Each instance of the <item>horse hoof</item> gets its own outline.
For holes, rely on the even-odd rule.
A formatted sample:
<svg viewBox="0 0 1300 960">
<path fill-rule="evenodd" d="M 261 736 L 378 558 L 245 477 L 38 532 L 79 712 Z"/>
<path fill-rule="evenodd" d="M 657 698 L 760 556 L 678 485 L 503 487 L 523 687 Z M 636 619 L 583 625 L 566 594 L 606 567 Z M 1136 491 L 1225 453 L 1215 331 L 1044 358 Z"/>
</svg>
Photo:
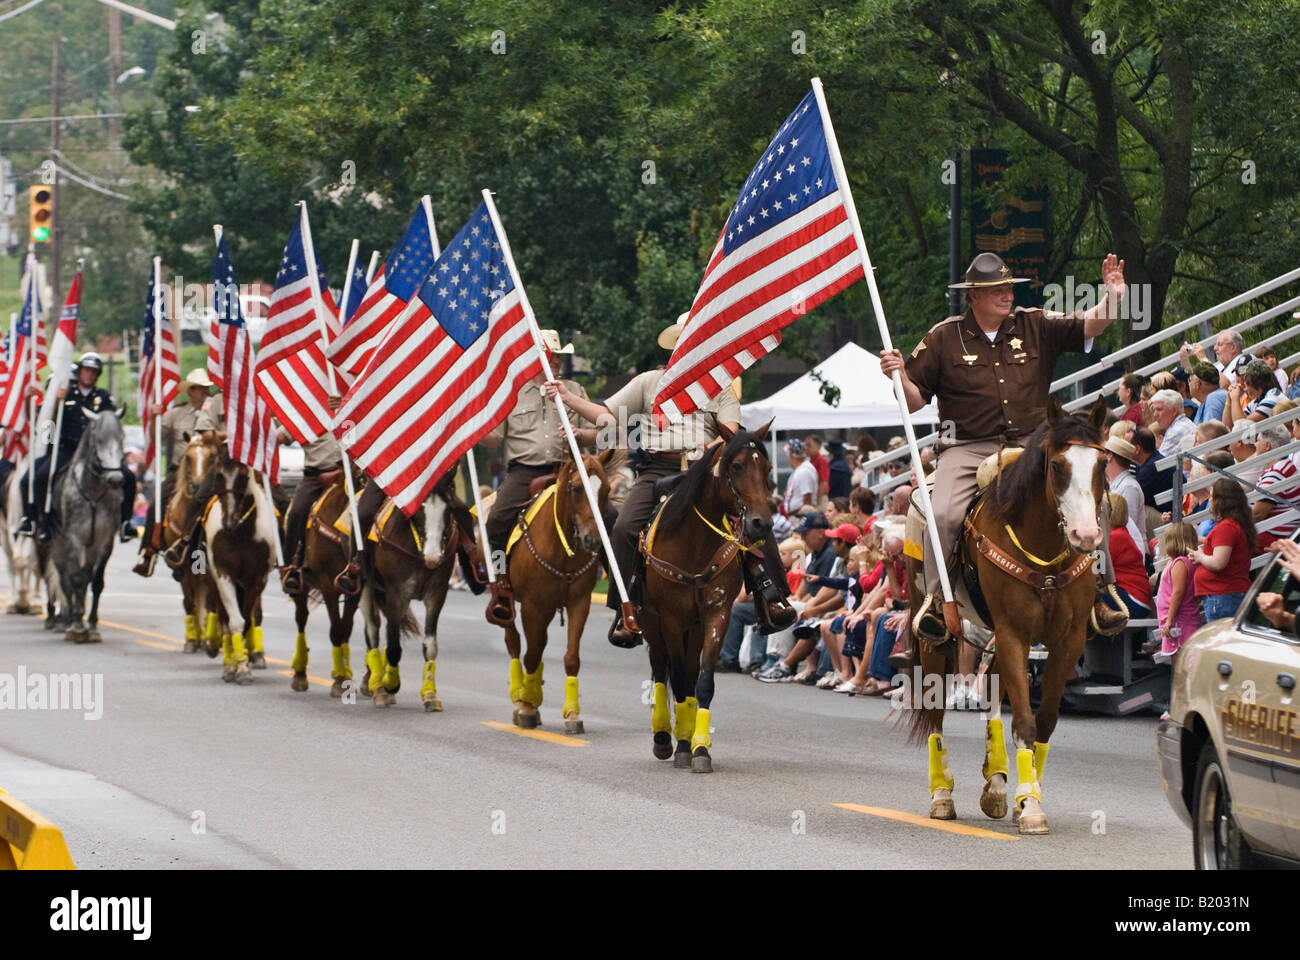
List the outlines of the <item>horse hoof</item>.
<svg viewBox="0 0 1300 960">
<path fill-rule="evenodd" d="M 184 645 L 182 652 L 185 654 L 194 654 L 198 652 L 200 648 L 200 646 L 197 641 L 191 640 L 187 640 Z"/>
<path fill-rule="evenodd" d="M 441 700 L 435 696 L 426 696 L 423 700 L 424 708 L 425 712 L 443 712 L 443 707 Z"/>
<path fill-rule="evenodd" d="M 58 624 L 55 618 L 48 616 L 47 617 L 44 622 L 44 629 L 47 631 L 53 631 Z"/>
<path fill-rule="evenodd" d="M 395 698 L 391 692 L 381 686 L 374 691 L 372 697 L 372 701 L 376 707 L 389 707 L 395 704 Z"/>
<path fill-rule="evenodd" d="M 654 735 L 653 754 L 656 759 L 663 760 L 669 759 L 673 754 L 673 746 L 670 734 L 663 732 L 656 732 Z"/>
<path fill-rule="evenodd" d="M 232 664 L 223 665 L 222 677 L 223 681 L 229 683 L 234 682 L 236 673 L 236 667 Z"/>
<path fill-rule="evenodd" d="M 251 669 L 263 670 L 267 669 L 267 665 L 264 653 L 260 652 L 254 652 L 249 655 L 249 664 Z"/>
<path fill-rule="evenodd" d="M 75 626 L 67 629 L 65 633 L 65 639 L 74 643 L 81 644 L 91 642 L 89 631 L 83 626 Z"/>
<path fill-rule="evenodd" d="M 206 643 L 203 648 L 207 656 L 211 659 L 216 657 L 222 650 L 221 644 L 219 643 Z"/>
<path fill-rule="evenodd" d="M 344 692 L 344 686 L 346 682 L 345 678 L 340 677 L 336 677 L 333 681 L 330 691 L 331 698 L 336 699 L 342 699 Z"/>
<path fill-rule="evenodd" d="M 540 715 L 536 708 L 530 705 L 521 703 L 516 710 L 514 716 L 514 722 L 516 726 L 525 729 L 533 729 L 541 724 Z"/>
<path fill-rule="evenodd" d="M 295 692 L 307 692 L 309 684 L 305 672 L 295 672 L 291 680 L 291 690 Z"/>
<path fill-rule="evenodd" d="M 1017 807 L 1018 816 L 1017 820 L 1019 833 L 1023 835 L 1043 835 L 1049 833 L 1046 817 L 1042 812 L 1038 801 L 1031 797 L 1025 800 L 1022 806 Z"/>
<path fill-rule="evenodd" d="M 97 629 L 92 628 L 88 631 L 86 641 L 84 642 L 94 643 L 98 643 L 102 642 L 102 637 L 100 633 Z"/>
<path fill-rule="evenodd" d="M 7 614 L 13 614 L 24 615 L 30 613 L 30 607 L 28 604 L 12 603 L 7 606 Z"/>
<path fill-rule="evenodd" d="M 932 797 L 931 806 L 929 815 L 930 819 L 945 820 L 956 820 L 955 807 L 949 790 L 944 789 L 936 790 L 936 795 Z"/>
<path fill-rule="evenodd" d="M 705 774 L 713 772 L 710 756 L 706 748 L 702 747 L 697 749 L 691 758 L 690 766 L 693 773 L 700 774 Z"/>
<path fill-rule="evenodd" d="M 242 661 L 236 666 L 234 676 L 234 682 L 238 685 L 244 685 L 251 684 L 254 679 L 251 670 L 247 661 Z"/>
<path fill-rule="evenodd" d="M 991 819 L 1003 819 L 1007 813 L 1006 781 L 1000 774 L 995 774 L 985 784 L 980 797 L 980 807 L 982 812 Z"/>
<path fill-rule="evenodd" d="M 574 718 L 576 719 L 566 719 L 565 724 L 565 733 L 570 735 L 575 734 L 581 734 L 585 733 L 583 720 Z"/>
<path fill-rule="evenodd" d="M 360 686 L 359 691 L 362 696 L 374 696 L 370 686 L 371 674 L 370 670 L 367 668 L 363 675 Z"/>
<path fill-rule="evenodd" d="M 673 764 L 676 769 L 685 769 L 691 767 L 691 750 L 689 740 L 677 740 L 676 749 L 673 755 Z"/>
</svg>

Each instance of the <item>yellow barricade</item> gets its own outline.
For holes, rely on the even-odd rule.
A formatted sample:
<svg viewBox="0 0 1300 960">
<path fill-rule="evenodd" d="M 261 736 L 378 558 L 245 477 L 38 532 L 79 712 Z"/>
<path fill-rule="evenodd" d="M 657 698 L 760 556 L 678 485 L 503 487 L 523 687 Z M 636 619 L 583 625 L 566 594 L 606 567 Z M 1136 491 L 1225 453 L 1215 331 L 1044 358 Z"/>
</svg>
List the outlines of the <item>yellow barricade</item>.
<svg viewBox="0 0 1300 960">
<path fill-rule="evenodd" d="M 75 865 L 59 828 L 26 805 L 0 790 L 0 869 L 75 869 Z"/>
</svg>

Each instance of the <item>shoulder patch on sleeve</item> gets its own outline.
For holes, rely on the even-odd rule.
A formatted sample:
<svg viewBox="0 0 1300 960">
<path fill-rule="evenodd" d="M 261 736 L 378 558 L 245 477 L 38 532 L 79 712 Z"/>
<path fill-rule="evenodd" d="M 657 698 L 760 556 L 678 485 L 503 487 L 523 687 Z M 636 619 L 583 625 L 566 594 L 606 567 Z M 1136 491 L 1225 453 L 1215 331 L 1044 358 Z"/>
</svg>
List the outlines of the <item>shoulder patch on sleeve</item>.
<svg viewBox="0 0 1300 960">
<path fill-rule="evenodd" d="M 923 338 L 915 347 L 910 356 L 913 358 L 917 357 L 922 350 L 926 349 L 927 346 Z"/>
</svg>

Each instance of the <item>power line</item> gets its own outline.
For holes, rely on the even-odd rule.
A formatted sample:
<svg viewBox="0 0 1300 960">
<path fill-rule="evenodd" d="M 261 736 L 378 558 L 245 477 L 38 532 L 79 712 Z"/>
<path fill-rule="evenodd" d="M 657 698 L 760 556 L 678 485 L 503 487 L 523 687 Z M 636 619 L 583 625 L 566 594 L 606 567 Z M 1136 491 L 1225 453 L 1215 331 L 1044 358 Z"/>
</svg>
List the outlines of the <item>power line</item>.
<svg viewBox="0 0 1300 960">
<path fill-rule="evenodd" d="M 31 118 L 23 118 L 0 120 L 0 125 L 35 123 L 49 123 L 55 121 L 61 122 L 68 121 L 109 119 L 125 117 L 128 113 L 100 113 L 98 114 L 73 115 Z M 165 111 L 154 111 L 159 114 Z"/>
<path fill-rule="evenodd" d="M 84 179 L 74 174 L 64 166 L 56 164 L 56 168 L 61 175 L 87 188 L 105 195 L 125 200 L 131 200 L 129 196 L 113 191 Z"/>
<path fill-rule="evenodd" d="M 0 14 L 0 22 L 7 20 L 35 7 L 44 2 L 44 0 L 31 0 L 27 4 L 9 12 L 4 14 Z"/>
</svg>

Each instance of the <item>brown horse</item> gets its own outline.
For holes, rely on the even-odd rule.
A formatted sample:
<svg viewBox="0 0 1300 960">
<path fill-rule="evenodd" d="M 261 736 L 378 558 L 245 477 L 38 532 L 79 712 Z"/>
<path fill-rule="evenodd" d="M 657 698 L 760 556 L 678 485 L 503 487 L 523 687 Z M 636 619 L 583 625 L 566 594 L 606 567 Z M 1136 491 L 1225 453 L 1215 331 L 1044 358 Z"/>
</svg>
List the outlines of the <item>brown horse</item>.
<svg viewBox="0 0 1300 960">
<path fill-rule="evenodd" d="M 542 657 L 547 641 L 547 630 L 558 609 L 568 614 L 568 643 L 563 663 L 566 675 L 563 714 L 566 734 L 584 733 L 578 697 L 579 646 L 590 609 L 591 594 L 599 575 L 601 537 L 576 465 L 570 460 L 561 465 L 554 484 L 541 493 L 528 512 L 535 512 L 530 521 L 521 521 L 516 545 L 509 551 L 507 575 L 519 604 L 527 650 L 520 659 L 520 634 L 513 621 L 504 628 L 510 663 L 510 695 L 514 706 L 513 723 L 531 729 L 542 723 L 538 711 L 542 701 Z M 584 465 L 596 490 L 601 511 L 607 507 L 610 488 L 608 477 L 626 457 L 620 450 L 608 449 L 596 457 L 584 456 Z"/>
<path fill-rule="evenodd" d="M 221 461 L 213 468 L 216 472 L 215 495 L 202 520 L 201 533 L 206 542 L 207 568 L 213 579 L 217 597 L 216 610 L 223 640 L 223 680 L 240 684 L 252 683 L 251 668 L 266 663 L 260 649 L 260 601 L 268 578 L 275 565 L 275 539 L 278 535 L 275 509 L 265 491 L 261 474 L 229 458 L 223 448 Z M 261 664 L 250 662 L 255 657 Z"/>
<path fill-rule="evenodd" d="M 347 494 L 340 474 L 340 479 L 327 488 L 313 506 L 304 537 L 304 590 L 294 597 L 297 632 L 291 689 L 300 693 L 308 689 L 307 673 L 308 653 L 305 631 L 309 599 L 314 596 L 320 597 L 328 615 L 333 659 L 331 697 L 338 699 L 343 697 L 352 678 L 349 640 L 359 599 L 357 594 L 341 593 L 335 585 L 335 579 L 345 568 L 351 555 L 350 533 L 336 528 L 335 521 L 350 521 Z"/>
<path fill-rule="evenodd" d="M 214 433 L 198 433 L 191 437 L 178 467 L 173 494 L 164 511 L 162 534 L 164 548 L 172 546 L 182 534 L 180 526 L 187 514 L 199 484 L 208 471 L 221 461 L 223 446 Z M 180 581 L 185 612 L 184 653 L 196 653 L 200 648 L 200 641 L 204 642 L 209 656 L 215 656 L 221 649 L 221 638 L 216 610 L 215 584 L 205 566 L 191 563 L 183 566 L 173 574 Z"/>
<path fill-rule="evenodd" d="M 391 706 L 400 687 L 401 635 L 414 635 L 418 627 L 410 612 L 411 601 L 421 599 L 425 605 L 424 651 L 421 697 L 426 712 L 438 712 L 443 708 L 436 689 L 437 625 L 459 546 L 472 542 L 473 532 L 467 509 L 455 494 L 451 474 L 444 477 L 411 518 L 385 504 L 377 514 L 365 543 L 360 604 L 366 631 L 366 670 L 361 687 L 377 707 Z M 381 612 L 386 622 L 386 645 L 380 650 L 379 635 Z"/>
<path fill-rule="evenodd" d="M 653 685 L 652 726 L 656 759 L 674 758 L 674 766 L 700 773 L 711 773 L 710 707 L 714 692 L 714 672 L 733 603 L 743 582 L 741 553 L 764 541 L 772 535 L 772 519 L 768 500 L 770 463 L 762 446 L 771 422 L 755 432 L 733 431 L 719 423 L 723 443 L 714 445 L 686 472 L 640 539 L 645 568 L 641 622 L 648 646 Z M 670 680 L 676 707 L 671 732 L 665 680 Z"/>
<path fill-rule="evenodd" d="M 973 559 L 991 623 L 976 623 L 975 632 L 993 631 L 997 651 L 989 677 L 993 691 L 986 728 L 985 784 L 980 801 L 982 812 L 997 820 L 1006 815 L 1009 768 L 1001 718 L 1001 685 L 1010 700 L 1018 782 L 1013 813 L 1021 834 L 1048 833 L 1040 785 L 1065 683 L 1082 655 L 1094 600 L 1095 582 L 1091 552 L 1100 548 L 1104 534 L 1098 515 L 1105 487 L 1100 428 L 1107 410 L 1100 399 L 1087 415 L 1064 416 L 1055 397 L 1048 403 L 1047 420 L 1030 435 L 1023 452 L 987 486 L 964 533 L 965 556 Z M 945 680 L 955 674 L 956 650 L 934 650 L 917 641 L 908 678 L 921 680 L 905 690 L 900 705 L 912 708 L 912 738 L 928 741 L 932 819 L 955 819 L 951 775 L 942 738 Z M 1028 677 L 1028 650 L 1040 642 L 1047 648 L 1038 715 L 1031 711 Z M 923 596 L 913 576 L 912 602 Z M 975 621 L 982 620 L 968 607 L 962 614 Z M 919 575 L 919 562 L 912 559 L 913 573 Z"/>
</svg>

